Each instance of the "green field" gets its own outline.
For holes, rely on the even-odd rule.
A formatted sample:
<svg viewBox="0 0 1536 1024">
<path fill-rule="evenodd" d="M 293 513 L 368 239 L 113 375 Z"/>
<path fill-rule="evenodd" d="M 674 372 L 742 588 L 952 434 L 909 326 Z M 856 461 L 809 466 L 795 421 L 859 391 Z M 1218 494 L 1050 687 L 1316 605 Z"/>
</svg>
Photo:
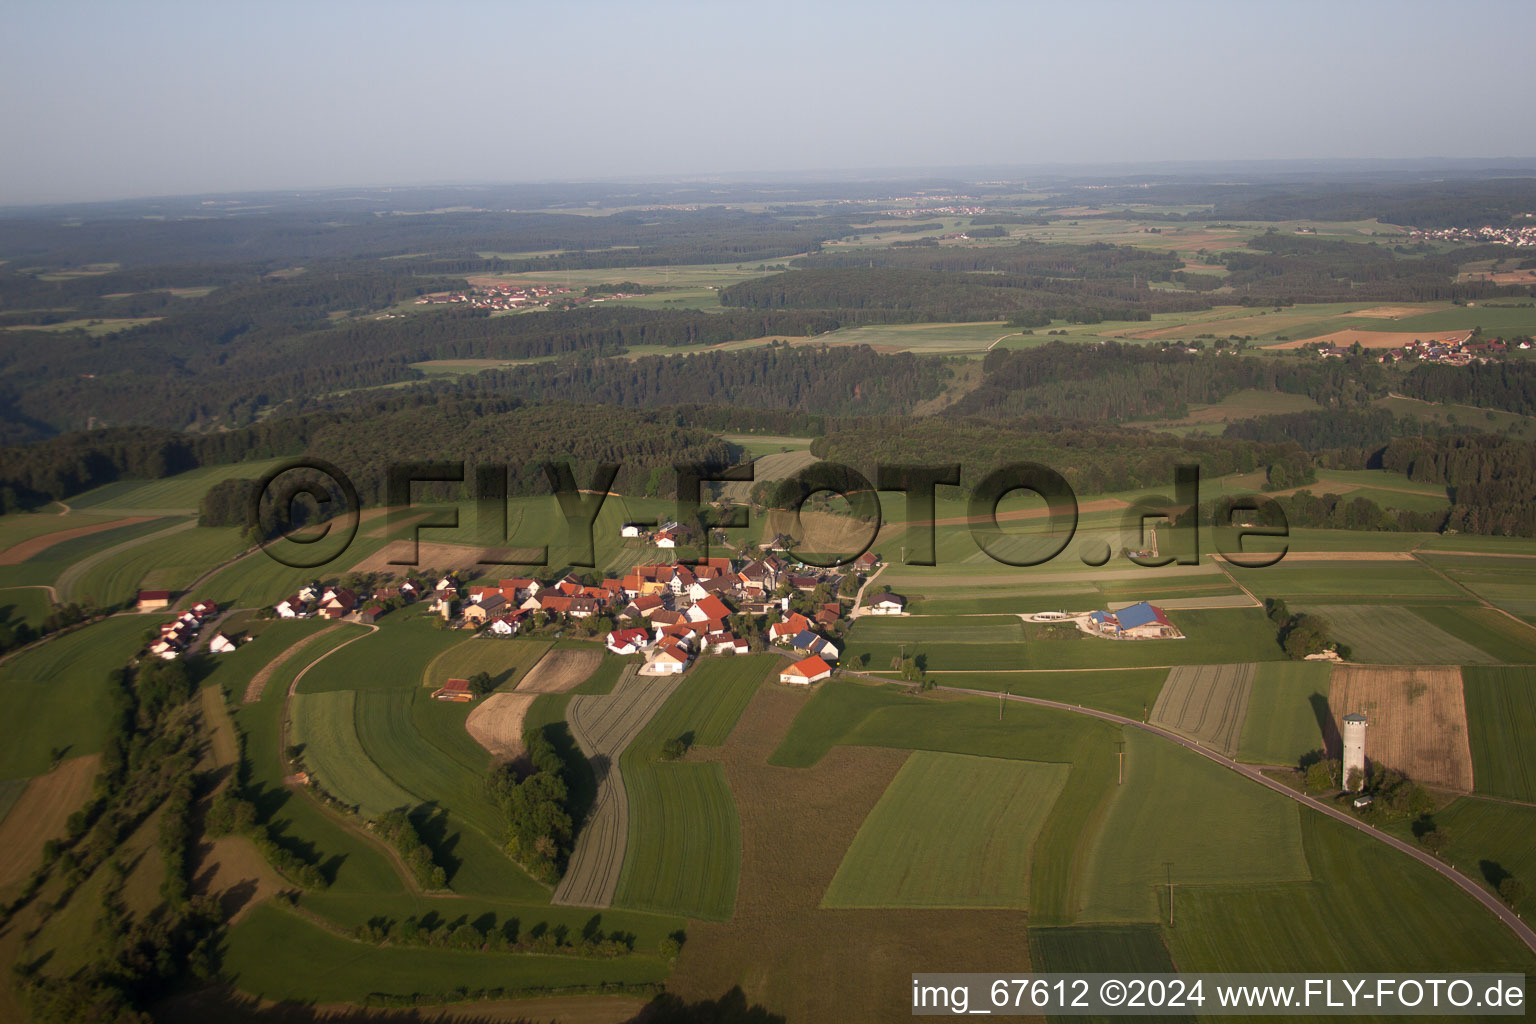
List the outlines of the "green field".
<svg viewBox="0 0 1536 1024">
<path fill-rule="evenodd" d="M 117 616 L 53 639 L 6 662 L 0 674 L 0 694 L 11 717 L 27 727 L 13 732 L 5 745 L 0 745 L 0 779 L 34 776 L 51 770 L 53 748 L 63 748 L 69 758 L 100 751 L 108 726 L 108 673 L 127 664 L 142 647 L 145 631 L 151 627 L 151 620 L 133 616 Z"/>
<path fill-rule="evenodd" d="M 1450 605 L 1446 606 L 1417 606 L 1411 609 L 1414 614 L 1440 629 L 1486 653 L 1490 660 L 1506 663 L 1525 664 L 1536 663 L 1536 628 L 1513 620 L 1496 609 L 1469 605 Z M 1536 577 L 1527 586 L 1536 586 Z"/>
<path fill-rule="evenodd" d="M 1345 826 L 1313 812 L 1301 815 L 1301 835 L 1312 881 L 1288 884 L 1272 881 L 1240 886 L 1177 886 L 1173 926 L 1166 931 L 1174 959 L 1182 971 L 1259 971 L 1282 972 L 1361 971 L 1536 971 L 1536 958 L 1484 908 L 1428 868 Z"/>
<path fill-rule="evenodd" d="M 1463 670 L 1463 684 L 1476 791 L 1513 800 L 1536 802 L 1536 746 L 1531 741 L 1536 735 L 1536 668 L 1470 667 Z"/>
<path fill-rule="evenodd" d="M 1302 755 L 1322 746 L 1322 733 L 1313 703 L 1314 698 L 1326 703 L 1329 687 L 1330 666 L 1321 663 L 1277 662 L 1260 665 L 1252 687 L 1237 758 L 1249 763 L 1295 765 Z"/>
<path fill-rule="evenodd" d="M 13 628 L 24 623 L 36 630 L 53 610 L 47 591 L 40 587 L 0 588 L 0 623 Z"/>
<path fill-rule="evenodd" d="M 719 763 L 667 763 L 657 759 L 666 740 L 686 736 L 697 746 L 716 746 L 724 742 L 761 682 L 783 662 L 774 655 L 703 658 L 623 752 L 619 763 L 628 801 L 627 847 L 614 897 L 615 906 L 717 920 L 731 917 L 740 865 L 740 828 L 736 807 L 723 771 Z"/>
<path fill-rule="evenodd" d="M 1167 677 L 1167 670 L 1152 668 L 1085 672 L 1045 671 L 947 674 L 941 677 L 941 686 L 984 690 L 1036 697 L 1108 711 L 1140 720 L 1144 719 Z"/>
<path fill-rule="evenodd" d="M 1039 973 L 1086 973 L 1103 972 L 1172 973 L 1175 969 L 1159 928 L 1143 925 L 1030 928 L 1032 966 Z"/>
<path fill-rule="evenodd" d="M 111 511 L 127 514 L 143 514 L 143 510 L 150 510 L 164 514 L 196 514 L 203 497 L 212 486 L 226 479 L 242 478 L 256 480 L 268 471 L 291 460 L 283 459 L 267 460 L 203 467 L 157 480 L 124 480 L 93 489 L 69 499 L 71 508 Z"/>
<path fill-rule="evenodd" d="M 302 747 L 302 759 L 317 786 L 345 803 L 356 805 L 363 817 L 372 818 L 392 809 L 413 807 L 419 801 L 392 781 L 367 754 L 358 740 L 354 715 L 355 695 L 354 691 L 328 691 L 323 693 L 295 695 L 290 705 L 292 721 L 291 742 Z"/>
<path fill-rule="evenodd" d="M 1465 598 L 1464 593 L 1417 561 L 1351 561 L 1284 562 L 1264 568 L 1231 568 L 1233 578 L 1261 597 L 1280 597 L 1293 602 L 1298 598 L 1352 595 L 1370 598 L 1372 603 L 1402 603 L 1380 599 Z M 1370 550 L 1362 542 L 1354 550 Z M 1298 542 L 1296 550 L 1305 550 Z"/>
<path fill-rule="evenodd" d="M 139 589 L 166 589 L 178 593 L 208 570 L 240 553 L 247 546 L 238 528 L 210 528 L 184 530 L 131 547 L 95 563 L 73 583 L 70 598 L 101 606 L 116 605 L 133 598 Z"/>
<path fill-rule="evenodd" d="M 821 903 L 830 908 L 967 907 L 1027 908 L 1030 889 L 1030 860 L 1034 842 L 1072 770 L 1068 765 L 917 751 L 905 763 L 860 827 Z"/>
<path fill-rule="evenodd" d="M 1463 797 L 1433 814 L 1435 826 L 1450 839 L 1442 855 L 1450 862 L 1461 866 L 1463 873 L 1483 883 L 1496 893 L 1498 881 L 1507 875 L 1517 878 L 1526 886 L 1527 896 L 1515 905 L 1516 911 L 1528 921 L 1536 911 L 1536 861 L 1536 844 L 1530 841 L 1536 834 L 1536 807 Z"/>
<path fill-rule="evenodd" d="M 51 510 L 58 506 L 49 505 L 47 511 L 29 512 L 11 512 L 0 516 L 0 551 L 29 539 L 47 534 L 110 522 L 120 517 L 114 513 L 70 512 L 60 515 Z"/>
<path fill-rule="evenodd" d="M 175 525 L 179 520 L 162 517 L 117 527 L 59 542 L 17 564 L 0 566 L 0 587 L 52 585 L 60 581 L 61 576 L 82 561 L 101 554 L 118 545 L 157 533 Z"/>
<path fill-rule="evenodd" d="M 1320 616 L 1330 624 L 1333 637 L 1350 647 L 1349 661 L 1370 664 L 1486 664 L 1498 660 L 1486 652 L 1434 625 L 1428 618 L 1415 614 L 1416 609 L 1386 605 L 1357 605 L 1293 604 L 1290 610 Z"/>
<path fill-rule="evenodd" d="M 409 691 L 423 687 L 425 669 L 438 656 L 457 647 L 481 644 L 510 651 L 528 646 L 524 641 L 509 641 L 504 646 L 492 641 L 467 640 L 464 633 L 438 628 L 439 618 L 426 614 L 418 606 L 410 606 L 381 619 L 375 632 L 327 659 L 306 675 L 300 685 L 300 693 L 318 693 L 330 690 L 386 690 Z"/>
<path fill-rule="evenodd" d="M 1302 848 L 1296 803 L 1259 787 L 1207 759 L 1140 730 L 1127 730 L 1125 737 L 1125 784 L 1119 788 L 1089 856 L 1081 921 L 1118 923 L 1159 920 L 1160 887 L 1165 893 L 1169 872 L 1175 885 L 1205 886 L 1241 882 L 1255 884 L 1305 880 L 1311 876 Z"/>
<path fill-rule="evenodd" d="M 1024 625 L 1016 615 L 967 615 L 963 616 L 913 615 L 900 617 L 866 616 L 857 621 L 850 633 L 850 640 L 862 644 L 905 642 L 910 645 L 930 642 L 993 644 L 1023 643 L 1025 636 Z"/>
<path fill-rule="evenodd" d="M 614 959 L 509 955 L 418 947 L 380 947 L 356 942 L 328 932 L 295 914 L 263 903 L 229 930 L 222 969 L 238 990 L 266 998 L 306 1002 L 358 1002 L 373 994 L 431 994 L 430 1003 L 453 997 L 455 990 L 505 989 L 511 993 L 602 984 L 638 984 L 662 980 L 668 967 L 654 955 L 637 954 Z"/>
<path fill-rule="evenodd" d="M 470 678 L 483 671 L 491 677 L 497 688 L 514 688 L 552 647 L 552 641 L 539 639 L 515 639 L 486 637 L 467 639 L 444 651 L 430 662 L 424 671 L 422 684 L 434 688 L 442 685 L 449 678 Z"/>
</svg>

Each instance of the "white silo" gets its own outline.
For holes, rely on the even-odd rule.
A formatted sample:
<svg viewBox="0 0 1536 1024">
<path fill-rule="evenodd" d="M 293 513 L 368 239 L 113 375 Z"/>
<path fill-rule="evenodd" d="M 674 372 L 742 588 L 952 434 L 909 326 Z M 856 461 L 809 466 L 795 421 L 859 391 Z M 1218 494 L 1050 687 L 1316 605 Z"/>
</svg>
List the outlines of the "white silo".
<svg viewBox="0 0 1536 1024">
<path fill-rule="evenodd" d="M 1365 734 L 1369 723 L 1365 715 L 1358 713 L 1351 713 L 1343 717 L 1343 736 L 1342 781 L 1346 790 L 1353 788 L 1351 784 L 1352 773 L 1358 770 L 1361 788 L 1363 788 L 1366 767 L 1365 748 Z"/>
</svg>

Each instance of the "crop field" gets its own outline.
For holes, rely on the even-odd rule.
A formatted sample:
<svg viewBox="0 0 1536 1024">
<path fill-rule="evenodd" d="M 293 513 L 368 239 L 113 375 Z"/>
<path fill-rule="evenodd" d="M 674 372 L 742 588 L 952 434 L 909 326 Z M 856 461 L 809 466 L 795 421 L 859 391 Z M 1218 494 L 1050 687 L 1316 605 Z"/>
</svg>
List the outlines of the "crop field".
<svg viewBox="0 0 1536 1024">
<path fill-rule="evenodd" d="M 596 644 L 581 648 L 561 648 L 549 651 L 518 681 L 515 688 L 522 693 L 559 693 L 574 689 L 586 681 L 606 658 L 613 657 Z"/>
<path fill-rule="evenodd" d="M 631 833 L 629 801 L 620 756 L 682 682 L 678 676 L 643 677 L 634 672 L 623 675 L 611 694 L 573 696 L 567 705 L 566 720 L 582 752 L 596 765 L 607 767 L 598 774 L 595 801 L 578 835 L 570 861 L 552 900 L 558 904 L 601 907 L 613 904 Z"/>
<path fill-rule="evenodd" d="M 955 355 L 983 355 L 995 341 L 1011 336 L 1016 345 L 1035 339 L 1019 336 L 1018 330 L 1001 321 L 989 322 L 902 324 L 862 326 L 842 329 L 814 338 L 816 344 L 870 345 L 878 351 Z M 1042 334 L 1037 343 L 1047 340 Z"/>
<path fill-rule="evenodd" d="M 1236 581 L 1261 597 L 1273 596 L 1292 601 L 1299 598 L 1321 598 L 1340 595 L 1354 595 L 1371 598 L 1372 603 L 1383 603 L 1382 599 L 1454 598 L 1464 599 L 1465 595 L 1428 568 L 1414 561 L 1308 560 L 1288 560 L 1269 567 L 1246 569 L 1234 566 L 1230 570 Z M 1292 546 L 1298 551 L 1304 550 L 1299 542 Z"/>
<path fill-rule="evenodd" d="M 735 804 L 721 766 L 716 763 L 660 763 L 645 757 L 626 756 L 622 763 L 628 800 L 628 836 L 623 863 L 611 902 L 617 906 L 711 920 L 729 919 L 735 902 L 741 850 L 740 826 Z"/>
<path fill-rule="evenodd" d="M 1530 668 L 1476 667 L 1463 670 L 1463 687 L 1476 792 L 1536 804 L 1536 743 L 1531 742 L 1536 733 L 1536 671 Z"/>
<path fill-rule="evenodd" d="M 0 518 L 0 565 L 13 565 L 31 558 L 64 541 L 141 521 L 146 517 L 124 517 L 109 513 L 101 514 L 70 512 L 64 514 L 11 512 Z"/>
<path fill-rule="evenodd" d="M 0 892 L 24 880 L 40 860 L 45 841 L 65 835 L 67 818 L 82 807 L 90 795 L 99 761 L 95 754 L 68 758 L 56 768 L 29 779 L 6 779 L 0 785 L 0 827 Z"/>
<path fill-rule="evenodd" d="M 1030 860 L 1034 842 L 1072 770 L 1069 765 L 918 751 L 912 754 L 860 827 L 821 903 L 832 908 L 891 907 L 970 907 L 1027 908 L 1030 890 Z"/>
<path fill-rule="evenodd" d="M 264 473 L 290 460 L 272 459 L 268 460 L 203 467 L 157 480 L 124 480 L 100 487 L 69 499 L 70 507 L 78 509 L 94 509 L 137 513 L 144 510 L 165 514 L 196 514 L 206 492 L 214 485 L 228 479 L 259 479 Z"/>
<path fill-rule="evenodd" d="M 1467 717 L 1460 669 L 1336 667 L 1331 672 L 1329 699 L 1335 730 L 1329 738 L 1331 747 L 1342 734 L 1342 716 L 1360 712 L 1370 719 L 1366 740 L 1366 760 L 1392 767 L 1419 781 L 1465 792 L 1473 790 L 1473 765 L 1469 747 Z M 1329 756 L 1337 756 L 1339 751 L 1330 749 Z"/>
<path fill-rule="evenodd" d="M 1261 884 L 1238 886 L 1177 886 L 1175 924 L 1166 931 L 1174 960 L 1183 971 L 1264 971 L 1287 972 L 1358 971 L 1513 971 L 1528 973 L 1536 969 L 1536 959 L 1508 929 L 1496 925 L 1486 909 L 1430 869 L 1339 823 L 1315 813 L 1303 812 L 1300 829 L 1313 881 L 1296 884 Z"/>
<path fill-rule="evenodd" d="M 0 824 L 3 824 L 4 820 L 21 796 L 30 781 L 22 777 L 0 781 Z"/>
<path fill-rule="evenodd" d="M 108 727 L 108 673 L 125 665 L 141 648 L 147 620 L 132 616 L 113 617 L 52 640 L 7 661 L 0 673 L 0 697 L 13 721 L 26 723 L 26 728 L 12 732 L 6 744 L 0 746 L 0 779 L 40 775 L 50 770 L 52 748 L 62 748 L 68 757 L 99 752 Z"/>
<path fill-rule="evenodd" d="M 896 617 L 880 616 L 864 616 L 857 621 L 850 633 L 850 638 L 862 643 L 880 643 L 905 642 L 910 646 L 926 642 L 997 644 L 1022 643 L 1025 638 L 1024 625 L 1016 615 L 967 615 L 963 616 L 913 615 Z"/>
<path fill-rule="evenodd" d="M 1167 670 L 1154 668 L 1082 672 L 1058 671 L 951 673 L 941 677 L 943 686 L 999 692 L 1036 697 L 1108 711 L 1144 721 L 1167 678 Z"/>
<path fill-rule="evenodd" d="M 1213 885 L 1238 882 L 1268 884 L 1310 878 L 1301 842 L 1296 803 L 1256 785 L 1202 757 L 1137 729 L 1125 733 L 1125 784 L 1116 789 L 1105 823 L 1097 832 L 1088 861 L 1081 922 L 1156 921 L 1159 917 L 1159 887 L 1165 890 L 1170 870 L 1175 885 Z"/>
<path fill-rule="evenodd" d="M 1195 404 L 1190 406 L 1188 414 L 1179 420 L 1138 421 L 1131 425 L 1152 430 L 1180 433 L 1220 434 L 1229 422 L 1265 415 L 1305 411 L 1318 408 L 1317 403 L 1307 396 L 1281 392 L 1246 389 L 1228 396 L 1218 403 L 1207 405 Z"/>
<path fill-rule="evenodd" d="M 1041 973 L 1087 973 L 1106 972 L 1171 973 L 1176 970 L 1158 927 L 1139 925 L 1101 925 L 1097 926 L 1030 928 L 1031 962 L 1035 971 Z"/>
<path fill-rule="evenodd" d="M 1528 558 L 1496 558 L 1494 548 L 1485 556 L 1441 554 L 1427 554 L 1425 560 L 1486 601 L 1528 622 L 1536 622 L 1536 566 Z M 1476 538 L 1481 541 L 1502 540 L 1510 543 L 1510 554 L 1519 554 L 1518 547 L 1524 539 L 1516 538 Z M 1473 538 L 1452 537 L 1441 540 L 1473 540 Z"/>
<path fill-rule="evenodd" d="M 1330 624 L 1333 636 L 1350 648 L 1349 660 L 1366 664 L 1487 664 L 1497 660 L 1490 654 L 1440 628 L 1427 618 L 1414 614 L 1414 609 L 1384 605 L 1365 605 L 1291 604 L 1291 611 L 1318 615 Z"/>
<path fill-rule="evenodd" d="M 520 688 L 541 660 L 548 656 L 552 642 L 548 640 L 486 637 L 476 637 L 462 640 L 433 658 L 422 673 L 422 685 L 434 688 L 439 687 L 449 678 L 469 678 L 482 671 L 487 673 L 498 688 Z"/>
<path fill-rule="evenodd" d="M 57 584 L 65 574 L 77 575 L 81 563 L 105 553 L 119 545 L 154 534 L 184 520 L 161 517 L 127 517 L 114 520 L 112 528 L 79 535 L 61 540 L 33 553 L 21 563 L 0 564 L 0 586 L 6 587 Z"/>
<path fill-rule="evenodd" d="M 302 747 L 302 760 L 315 781 L 322 789 L 346 803 L 356 805 L 364 817 L 372 818 L 392 809 L 413 807 L 420 800 L 395 784 L 366 753 L 358 739 L 354 715 L 356 693 L 352 691 L 328 691 L 322 693 L 297 695 L 291 700 L 292 741 Z"/>
<path fill-rule="evenodd" d="M 1171 670 L 1151 712 L 1151 722 L 1196 739 L 1230 758 L 1237 752 L 1257 666 L 1252 664 L 1178 667 Z"/>
<path fill-rule="evenodd" d="M 760 684 L 776 676 L 784 661 L 776 655 L 759 654 L 755 655 L 735 655 L 701 658 L 684 677 L 681 684 L 653 719 L 646 733 L 660 733 L 661 741 L 686 734 L 691 735 L 691 745 L 702 747 L 720 746 L 724 743 Z M 638 739 L 632 749 L 644 750 Z"/>
<path fill-rule="evenodd" d="M 1323 735 L 1318 715 L 1328 698 L 1330 670 L 1328 664 L 1301 662 L 1276 662 L 1259 665 L 1250 692 L 1247 714 L 1243 724 L 1238 759 L 1249 763 L 1295 765 L 1302 755 L 1322 747 Z"/>
<path fill-rule="evenodd" d="M 644 953 L 612 959 L 569 957 L 522 956 L 428 948 L 374 946 L 343 938 L 269 903 L 258 906 L 229 930 L 223 965 L 228 976 L 238 990 L 271 999 L 325 1002 L 358 1002 L 382 990 L 401 997 L 426 992 L 439 998 L 458 989 L 502 988 L 512 991 L 604 984 L 634 984 L 662 980 L 668 969 L 658 957 Z"/>
<path fill-rule="evenodd" d="M 1489 659 L 1503 663 L 1526 664 L 1536 663 L 1536 628 L 1514 620 L 1496 609 L 1469 605 L 1448 605 L 1444 606 L 1418 606 L 1410 610 L 1434 627 L 1449 633 L 1489 655 Z M 1536 577 L 1528 585 L 1536 588 Z"/>
<path fill-rule="evenodd" d="M 768 759 L 768 764 L 785 767 L 806 768 L 814 766 L 855 727 L 877 709 L 890 706 L 910 706 L 918 703 L 918 698 L 909 695 L 905 687 L 872 685 L 844 680 L 832 680 L 819 687 L 794 721 L 781 742 Z"/>
<path fill-rule="evenodd" d="M 719 435 L 725 440 L 744 449 L 749 456 L 755 457 L 782 452 L 786 450 L 808 450 L 813 438 L 781 435 L 755 434 L 726 434 Z"/>
</svg>

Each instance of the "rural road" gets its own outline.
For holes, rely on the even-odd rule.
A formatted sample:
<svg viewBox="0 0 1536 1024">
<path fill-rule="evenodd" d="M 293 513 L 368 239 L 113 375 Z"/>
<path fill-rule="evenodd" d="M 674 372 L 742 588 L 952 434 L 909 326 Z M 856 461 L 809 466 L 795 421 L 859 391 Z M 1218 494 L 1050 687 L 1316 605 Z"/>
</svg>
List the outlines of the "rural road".
<svg viewBox="0 0 1536 1024">
<path fill-rule="evenodd" d="M 1085 715 L 1150 732 L 1207 758 L 1286 797 L 1331 817 L 1404 853 L 1449 879 L 1500 918 L 1532 951 L 1536 953 L 1536 932 L 1503 903 L 1469 879 L 1433 856 L 1402 840 L 1384 833 L 1335 807 L 1294 790 L 1264 775 L 1258 768 L 1233 761 L 1172 731 L 1112 713 L 1045 699 L 1008 694 L 1006 699 Z M 998 696 L 992 691 L 940 686 L 939 690 L 989 698 Z"/>
</svg>

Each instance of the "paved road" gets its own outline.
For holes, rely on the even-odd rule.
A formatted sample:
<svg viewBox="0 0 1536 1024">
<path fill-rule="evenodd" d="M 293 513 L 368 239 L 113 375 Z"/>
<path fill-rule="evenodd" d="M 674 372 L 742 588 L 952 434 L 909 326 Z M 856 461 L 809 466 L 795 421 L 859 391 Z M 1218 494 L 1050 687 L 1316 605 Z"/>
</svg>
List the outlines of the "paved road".
<svg viewBox="0 0 1536 1024">
<path fill-rule="evenodd" d="M 1382 832 L 1348 813 L 1317 799 L 1298 792 L 1264 775 L 1257 767 L 1238 763 L 1175 732 L 1133 719 L 1111 713 L 1050 700 L 1009 694 L 1006 699 L 1085 715 L 1150 732 L 1207 758 L 1276 792 L 1333 818 L 1390 846 L 1422 863 L 1453 882 L 1499 917 L 1532 951 L 1536 953 L 1536 932 L 1499 900 L 1474 882 L 1426 852 L 1409 843 Z M 954 687 L 938 686 L 941 690 L 995 699 L 996 692 Z"/>
</svg>

